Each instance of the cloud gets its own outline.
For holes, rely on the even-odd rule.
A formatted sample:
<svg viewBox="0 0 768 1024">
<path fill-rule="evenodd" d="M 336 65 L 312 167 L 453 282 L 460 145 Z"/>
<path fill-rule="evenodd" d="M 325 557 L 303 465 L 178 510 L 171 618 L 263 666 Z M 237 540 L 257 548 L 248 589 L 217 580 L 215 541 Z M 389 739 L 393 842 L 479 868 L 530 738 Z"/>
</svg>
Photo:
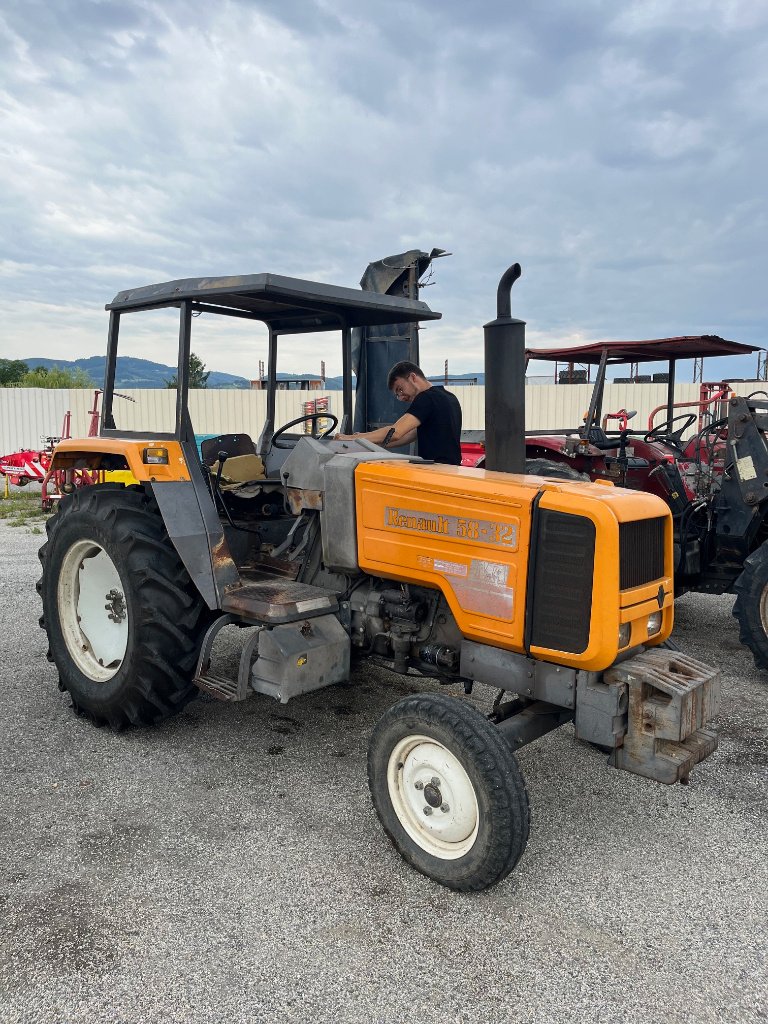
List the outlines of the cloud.
<svg viewBox="0 0 768 1024">
<path fill-rule="evenodd" d="M 104 350 L 105 304 L 122 288 L 181 277 L 268 271 L 356 286 L 368 261 L 412 247 L 450 249 L 423 297 L 445 315 L 422 333 L 422 362 L 435 373 L 449 357 L 452 373 L 482 368 L 482 324 L 494 317 L 497 280 L 509 262 L 522 261 L 524 274 L 513 293 L 513 309 L 539 343 L 713 331 L 757 344 L 767 340 L 764 305 L 767 46 L 763 5 L 685 0 L 677 4 L 546 1 L 523 9 L 499 0 L 429 4 L 400 0 L 374 7 L 347 0 L 226 0 L 213 6 L 198 0 L 71 0 L 7 4 L 0 18 L 0 236 L 3 324 L 0 356 L 28 353 L 65 359 Z M 248 358 L 246 333 L 239 327 L 233 352 L 205 336 L 207 366 L 239 374 Z M 301 337 L 295 341 L 296 371 L 317 363 L 317 344 Z M 149 359 L 159 341 L 141 327 L 136 342 Z M 328 370 L 337 373 L 341 360 L 329 345 Z"/>
</svg>

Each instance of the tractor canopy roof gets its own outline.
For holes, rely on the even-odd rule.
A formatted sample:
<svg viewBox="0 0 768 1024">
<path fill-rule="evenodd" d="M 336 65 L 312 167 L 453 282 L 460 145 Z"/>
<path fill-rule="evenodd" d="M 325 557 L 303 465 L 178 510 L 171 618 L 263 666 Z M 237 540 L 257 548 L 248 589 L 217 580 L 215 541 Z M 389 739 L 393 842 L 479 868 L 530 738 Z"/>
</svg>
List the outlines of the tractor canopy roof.
<svg viewBox="0 0 768 1024">
<path fill-rule="evenodd" d="M 760 350 L 760 346 L 754 346 L 727 340 L 714 335 L 703 335 L 632 341 L 618 341 L 598 342 L 584 346 L 573 346 L 543 349 L 527 349 L 526 354 L 529 359 L 564 362 L 570 361 L 586 364 L 600 364 L 604 350 L 608 353 L 607 363 L 622 363 L 662 361 L 709 356 L 724 356 L 749 354 Z"/>
<path fill-rule="evenodd" d="M 425 302 L 367 291 L 269 274 L 183 279 L 122 291 L 105 308 L 110 311 L 125 312 L 175 305 L 191 299 L 193 310 L 260 320 L 268 324 L 275 332 L 298 333 L 333 330 L 343 326 L 356 327 L 440 319 L 441 313 L 431 310 Z"/>
</svg>

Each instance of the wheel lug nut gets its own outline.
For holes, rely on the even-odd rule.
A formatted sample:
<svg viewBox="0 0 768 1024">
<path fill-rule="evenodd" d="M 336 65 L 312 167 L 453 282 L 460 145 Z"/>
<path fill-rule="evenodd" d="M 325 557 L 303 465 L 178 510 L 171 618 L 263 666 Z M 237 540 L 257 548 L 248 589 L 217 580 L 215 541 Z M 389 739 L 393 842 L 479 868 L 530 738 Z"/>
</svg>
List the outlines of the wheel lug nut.
<svg viewBox="0 0 768 1024">
<path fill-rule="evenodd" d="M 432 786 L 437 787 L 441 786 L 440 785 L 440 779 L 436 777 L 432 777 L 430 781 Z"/>
<path fill-rule="evenodd" d="M 428 805 L 424 807 L 424 814 L 428 816 L 432 814 L 433 810 L 431 806 Z"/>
<path fill-rule="evenodd" d="M 444 803 L 440 806 L 440 810 L 444 813 L 445 813 L 449 812 L 450 808 L 448 803 Z"/>
<path fill-rule="evenodd" d="M 418 790 L 422 790 L 424 787 L 424 783 L 418 780 L 415 784 L 415 788 Z"/>
</svg>

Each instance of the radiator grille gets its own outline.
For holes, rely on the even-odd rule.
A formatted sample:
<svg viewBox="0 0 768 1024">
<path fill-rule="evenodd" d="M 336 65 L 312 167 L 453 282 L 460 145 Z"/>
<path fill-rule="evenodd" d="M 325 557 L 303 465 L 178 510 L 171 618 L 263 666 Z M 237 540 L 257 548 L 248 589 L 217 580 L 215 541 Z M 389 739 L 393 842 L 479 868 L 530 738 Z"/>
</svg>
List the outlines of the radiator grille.
<svg viewBox="0 0 768 1024">
<path fill-rule="evenodd" d="M 665 518 L 660 518 L 641 520 L 620 524 L 619 540 L 620 544 L 620 589 L 623 590 L 647 584 L 664 576 L 664 546 Z"/>
<path fill-rule="evenodd" d="M 594 562 L 595 528 L 593 522 L 581 516 L 540 509 L 538 516 L 533 587 L 533 602 L 530 625 L 530 645 L 572 653 L 582 653 L 588 646 L 590 630 Z"/>
</svg>

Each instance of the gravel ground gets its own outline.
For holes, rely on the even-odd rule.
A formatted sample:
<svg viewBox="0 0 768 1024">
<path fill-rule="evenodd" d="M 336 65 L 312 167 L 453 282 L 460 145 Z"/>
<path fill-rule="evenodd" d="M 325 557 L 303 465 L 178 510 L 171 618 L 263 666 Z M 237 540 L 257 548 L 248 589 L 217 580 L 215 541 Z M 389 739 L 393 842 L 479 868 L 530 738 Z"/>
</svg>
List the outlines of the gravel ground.
<svg viewBox="0 0 768 1024">
<path fill-rule="evenodd" d="M 766 777 L 768 773 L 768 673 L 757 671 L 739 644 L 729 598 L 689 596 L 678 603 L 676 637 L 683 650 L 721 666 L 725 681 L 720 750 L 692 774 L 690 787 L 665 787 L 607 768 L 596 749 L 577 743 L 568 726 L 523 749 L 518 756 L 531 794 L 532 824 L 529 846 L 515 872 L 501 885 L 478 895 L 454 894 L 414 873 L 393 851 L 375 819 L 365 781 L 366 742 L 376 719 L 411 686 L 395 675 L 367 668 L 350 683 L 279 706 L 262 695 L 234 708 L 199 699 L 161 728 L 116 734 L 75 717 L 47 661 L 36 593 L 38 537 L 0 523 L 0 624 L 4 644 L 0 673 L 0 1022 L 254 1023 L 262 1021 L 429 1022 L 744 1022 L 768 1020 Z"/>
</svg>

